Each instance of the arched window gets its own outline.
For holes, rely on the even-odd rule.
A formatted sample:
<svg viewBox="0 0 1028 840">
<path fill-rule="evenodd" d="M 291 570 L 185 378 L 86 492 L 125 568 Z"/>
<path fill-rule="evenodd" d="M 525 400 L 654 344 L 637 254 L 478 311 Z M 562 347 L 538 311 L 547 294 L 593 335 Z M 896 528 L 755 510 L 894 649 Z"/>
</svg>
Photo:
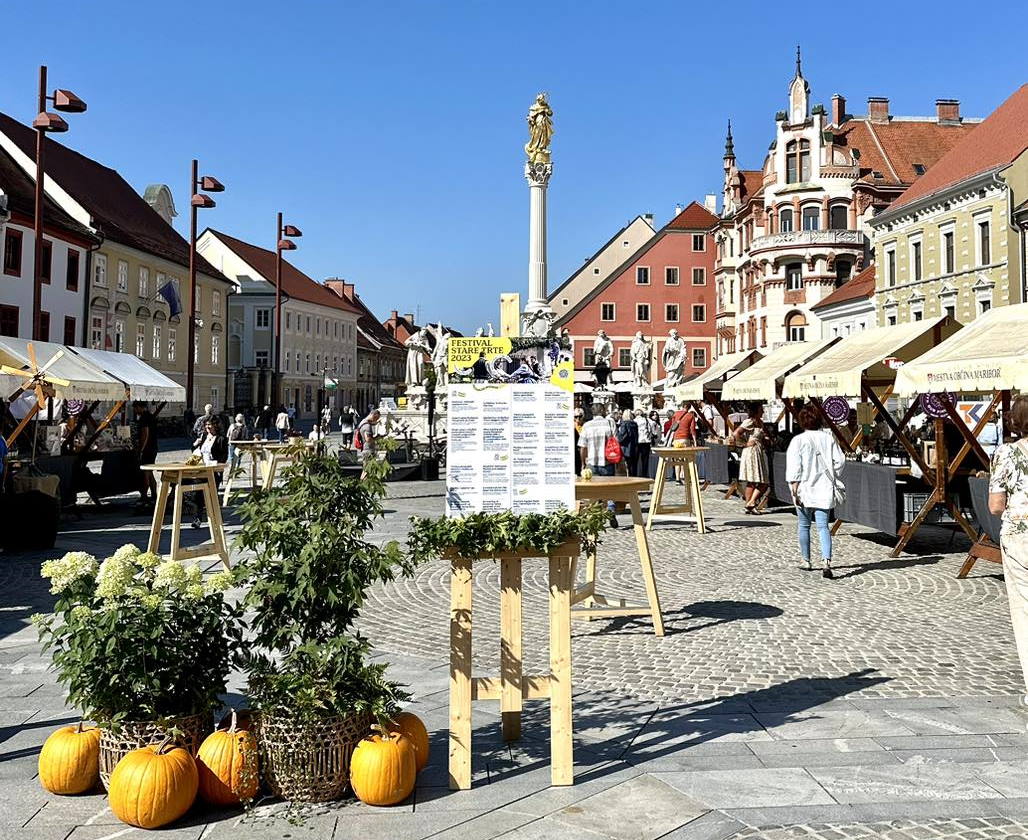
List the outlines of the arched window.
<svg viewBox="0 0 1028 840">
<path fill-rule="evenodd" d="M 815 204 L 802 208 L 802 228 L 806 231 L 815 231 L 820 229 L 820 222 L 821 208 Z"/>
<path fill-rule="evenodd" d="M 830 209 L 830 228 L 834 230 L 844 230 L 848 229 L 848 207 L 844 204 L 833 204 Z"/>
<path fill-rule="evenodd" d="M 797 141 L 791 141 L 786 146 L 786 183 L 794 183 L 808 181 L 811 174 L 809 141 L 804 139 Z"/>
<path fill-rule="evenodd" d="M 780 232 L 784 233 L 793 231 L 793 210 L 790 208 L 783 208 L 779 214 L 779 218 Z"/>
<path fill-rule="evenodd" d="M 807 323 L 806 319 L 803 313 L 794 311 L 788 315 L 785 322 L 787 341 L 792 342 L 801 342 L 805 340 L 805 330 Z"/>
<path fill-rule="evenodd" d="M 836 286 L 841 286 L 850 279 L 852 271 L 852 263 L 844 260 L 838 260 L 836 263 Z"/>
</svg>

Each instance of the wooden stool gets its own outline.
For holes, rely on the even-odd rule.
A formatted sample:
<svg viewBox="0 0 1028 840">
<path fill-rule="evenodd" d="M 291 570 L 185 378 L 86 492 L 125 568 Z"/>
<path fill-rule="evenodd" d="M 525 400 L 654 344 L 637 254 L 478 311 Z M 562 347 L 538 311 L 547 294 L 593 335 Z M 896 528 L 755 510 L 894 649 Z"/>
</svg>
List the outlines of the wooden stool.
<svg viewBox="0 0 1028 840">
<path fill-rule="evenodd" d="M 584 584 L 576 588 L 572 597 L 572 605 L 586 603 L 585 608 L 572 609 L 572 618 L 590 619 L 630 616 L 650 616 L 653 620 L 655 636 L 664 636 L 664 629 L 660 603 L 649 550 L 645 523 L 642 515 L 639 497 L 640 492 L 650 489 L 652 482 L 647 478 L 612 476 L 595 476 L 589 481 L 577 480 L 576 485 L 576 498 L 580 503 L 584 501 L 610 501 L 627 503 L 631 511 L 639 559 L 648 598 L 648 606 L 628 604 L 625 599 L 601 595 L 595 590 L 596 572 L 596 553 L 591 551 L 587 556 L 585 580 Z"/>
<path fill-rule="evenodd" d="M 472 558 L 444 553 L 451 565 L 449 786 L 456 791 L 471 788 L 472 700 L 499 700 L 502 714 L 502 732 L 505 740 L 517 740 L 521 733 L 521 713 L 524 700 L 550 699 L 551 783 L 557 785 L 573 785 L 572 709 L 570 611 L 573 582 L 572 568 L 582 547 L 575 539 L 557 547 L 549 557 L 549 593 L 550 671 L 549 675 L 525 676 L 522 671 L 522 561 L 539 555 L 530 550 L 499 553 L 479 560 L 499 560 L 501 587 L 500 604 L 501 623 L 500 644 L 501 665 L 499 677 L 472 677 Z"/>
<path fill-rule="evenodd" d="M 658 458 L 658 464 L 646 526 L 647 530 L 652 529 L 655 516 L 663 514 L 685 514 L 685 518 L 696 522 L 698 534 L 706 531 L 703 513 L 703 505 L 696 463 L 696 454 L 707 451 L 707 447 L 659 447 L 651 450 Z M 663 497 L 669 468 L 682 467 L 685 473 L 685 502 L 681 504 L 663 504 Z"/>
<path fill-rule="evenodd" d="M 154 513 L 148 547 L 148 552 L 159 553 L 160 540 L 169 494 L 174 484 L 174 496 L 170 559 L 175 561 L 202 557 L 219 556 L 226 568 L 231 568 L 225 538 L 219 498 L 215 482 L 215 473 L 224 469 L 226 465 L 189 465 L 182 463 L 167 463 L 141 466 L 145 470 L 160 472 L 160 487 Z M 185 492 L 202 491 L 206 505 L 211 541 L 186 549 L 180 547 Z"/>
<path fill-rule="evenodd" d="M 259 440 L 252 440 L 248 441 L 236 441 L 231 444 L 240 454 L 240 470 L 243 456 L 250 456 L 250 490 L 260 487 L 258 476 L 258 468 L 261 461 L 264 457 L 264 451 L 268 442 Z M 226 473 L 224 477 L 224 483 L 222 504 L 227 506 L 232 491 L 242 489 L 233 485 L 238 484 L 242 477 L 235 474 L 235 470 L 226 468 Z"/>
</svg>

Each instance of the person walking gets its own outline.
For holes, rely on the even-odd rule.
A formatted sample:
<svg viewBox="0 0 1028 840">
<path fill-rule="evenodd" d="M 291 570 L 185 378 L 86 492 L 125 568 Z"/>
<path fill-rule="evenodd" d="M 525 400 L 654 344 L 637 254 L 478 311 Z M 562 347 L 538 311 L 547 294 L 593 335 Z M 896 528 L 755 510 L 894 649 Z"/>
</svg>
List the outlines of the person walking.
<svg viewBox="0 0 1028 840">
<path fill-rule="evenodd" d="M 262 439 L 266 440 L 270 439 L 270 433 L 273 426 L 274 416 L 271 406 L 266 404 L 258 415 L 256 422 L 256 429 L 260 432 Z"/>
<path fill-rule="evenodd" d="M 652 446 L 656 441 L 659 446 L 660 432 L 659 416 L 656 411 L 651 411 L 649 415 L 641 411 L 635 419 L 638 430 L 638 448 L 635 475 L 649 478 L 649 468 Z"/>
<path fill-rule="evenodd" d="M 1017 652 L 1028 692 L 1028 396 L 1017 396 L 1004 418 L 1005 428 L 1019 438 L 1015 442 L 998 445 L 992 460 L 988 503 L 990 512 L 1002 517 L 1000 539 L 1002 563 Z M 1022 701 L 1028 706 L 1028 693 Z"/>
<path fill-rule="evenodd" d="M 290 417 L 284 406 L 280 406 L 279 410 L 275 419 L 275 427 L 277 431 L 279 443 L 283 443 L 290 428 Z"/>
<path fill-rule="evenodd" d="M 625 465 L 627 475 L 633 477 L 638 476 L 637 463 L 639 447 L 639 431 L 633 413 L 630 409 L 626 409 L 622 412 L 621 419 L 616 428 L 616 436 L 622 451 L 622 461 Z"/>
<path fill-rule="evenodd" d="M 612 425 L 606 416 L 606 408 L 601 404 L 594 404 L 592 418 L 583 425 L 579 438 L 580 451 L 583 467 L 588 468 L 595 476 L 613 476 L 615 472 L 615 465 L 606 461 L 606 443 L 613 433 Z M 611 528 L 618 528 L 614 501 L 607 501 L 607 508 L 610 518 Z"/>
<path fill-rule="evenodd" d="M 240 413 L 236 415 L 234 421 L 229 427 L 226 435 L 228 442 L 228 458 L 229 468 L 232 472 L 239 467 L 241 459 L 241 452 L 237 450 L 234 445 L 235 441 L 247 440 L 247 429 L 244 415 Z"/>
<path fill-rule="evenodd" d="M 359 423 L 354 435 L 354 445 L 360 451 L 362 464 L 361 481 L 367 477 L 367 463 L 373 458 L 377 457 L 377 441 L 379 437 L 377 433 L 377 425 L 381 417 L 379 409 L 372 409 L 370 413 Z"/>
<path fill-rule="evenodd" d="M 743 447 L 740 462 L 740 471 L 739 480 L 747 485 L 744 495 L 745 506 L 747 514 L 755 514 L 757 503 L 768 486 L 769 476 L 765 446 L 766 438 L 762 422 L 763 409 L 758 404 L 751 407 L 747 418 L 738 424 L 731 438 L 731 443 Z"/>
<path fill-rule="evenodd" d="M 354 430 L 354 410 L 350 405 L 346 405 L 340 414 L 339 419 L 340 430 L 342 437 L 342 449 L 347 450 L 351 449 Z"/>
<path fill-rule="evenodd" d="M 195 440 L 193 446 L 193 451 L 203 459 L 203 463 L 207 465 L 227 463 L 228 455 L 228 440 L 221 430 L 220 423 L 217 418 L 212 416 L 207 422 L 202 435 Z M 202 525 L 202 519 L 206 513 L 203 491 L 193 491 L 195 512 L 191 527 L 199 529 Z M 220 487 L 221 479 L 221 473 L 215 473 L 215 484 Z"/>
<path fill-rule="evenodd" d="M 148 408 L 148 404 L 144 401 L 133 401 L 133 412 L 137 425 L 137 435 L 136 448 L 139 466 L 152 464 L 156 461 L 158 449 L 158 438 L 156 417 Z M 155 476 L 153 471 L 140 469 L 140 499 L 136 507 L 136 511 L 142 511 L 146 509 L 148 494 L 151 502 L 156 502 L 157 493 Z"/>
<path fill-rule="evenodd" d="M 574 471 L 576 476 L 581 474 L 582 465 L 580 443 L 579 443 L 581 431 L 585 421 L 585 411 L 580 407 L 574 408 L 573 433 L 574 465 Z"/>
<path fill-rule="evenodd" d="M 204 414 L 197 418 L 194 423 L 192 431 L 194 439 L 199 438 L 204 434 L 208 423 L 215 417 L 212 404 L 206 404 L 204 407 Z"/>
<path fill-rule="evenodd" d="M 787 452 L 786 477 L 796 506 L 800 554 L 807 570 L 812 570 L 811 555 L 811 526 L 816 526 L 824 564 L 822 574 L 827 580 L 834 577 L 832 569 L 832 540 L 829 525 L 831 509 L 836 505 L 836 488 L 840 484 L 845 457 L 833 433 L 824 427 L 821 415 L 812 404 L 807 403 L 798 411 L 797 420 L 803 431 L 791 440 Z"/>
</svg>

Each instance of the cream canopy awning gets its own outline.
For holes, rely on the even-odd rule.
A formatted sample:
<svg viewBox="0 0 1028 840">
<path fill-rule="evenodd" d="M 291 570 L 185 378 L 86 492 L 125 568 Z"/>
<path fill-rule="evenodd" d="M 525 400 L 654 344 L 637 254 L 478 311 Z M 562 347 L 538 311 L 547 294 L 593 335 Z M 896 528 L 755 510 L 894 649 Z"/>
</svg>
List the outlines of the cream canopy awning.
<svg viewBox="0 0 1028 840">
<path fill-rule="evenodd" d="M 63 353 L 53 364 L 46 368 L 46 372 L 57 378 L 69 381 L 68 386 L 54 383 L 55 397 L 62 399 L 101 400 L 122 400 L 126 398 L 126 387 L 124 383 L 106 373 L 85 358 L 77 355 L 69 348 L 59 344 L 41 341 L 32 341 L 37 365 L 42 369 L 57 353 Z M 0 337 L 0 363 L 17 368 L 23 368 L 29 375 L 31 366 L 27 347 L 29 340 L 10 337 Z M 17 375 L 0 374 L 0 394 L 4 399 L 10 396 L 22 386 L 25 378 Z"/>
<path fill-rule="evenodd" d="M 134 400 L 165 402 L 185 402 L 185 388 L 134 355 L 109 351 L 78 347 L 71 348 L 71 350 L 108 374 L 124 383 L 128 389 L 130 398 Z"/>
<path fill-rule="evenodd" d="M 772 351 L 771 353 L 737 374 L 725 383 L 722 392 L 722 400 L 748 400 L 771 401 L 778 397 L 778 389 L 784 377 L 840 340 L 836 337 L 818 341 L 788 343 Z"/>
<path fill-rule="evenodd" d="M 895 391 L 902 395 L 947 391 L 954 392 L 987 392 L 1001 390 L 1028 390 L 1028 304 L 1017 304 L 991 309 L 931 350 L 898 370 Z"/>
<path fill-rule="evenodd" d="M 675 386 L 671 390 L 671 394 L 677 401 L 696 400 L 703 399 L 705 390 L 719 390 L 722 383 L 733 374 L 748 367 L 761 358 L 762 354 L 755 350 L 724 355 L 715 360 L 709 368 L 686 382 Z"/>
<path fill-rule="evenodd" d="M 874 383 L 891 383 L 896 376 L 895 362 L 907 363 L 923 354 L 959 328 L 959 324 L 945 317 L 903 324 L 868 329 L 846 337 L 785 378 L 783 397 L 821 397 L 836 396 L 858 398 L 862 393 L 861 387 L 865 378 Z"/>
</svg>

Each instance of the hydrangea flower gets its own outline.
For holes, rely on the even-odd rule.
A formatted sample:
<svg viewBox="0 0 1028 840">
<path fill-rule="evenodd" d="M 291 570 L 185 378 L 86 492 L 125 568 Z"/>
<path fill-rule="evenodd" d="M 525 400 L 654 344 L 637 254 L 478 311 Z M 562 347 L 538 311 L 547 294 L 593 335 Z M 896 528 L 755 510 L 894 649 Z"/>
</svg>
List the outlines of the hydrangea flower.
<svg viewBox="0 0 1028 840">
<path fill-rule="evenodd" d="M 186 571 L 182 565 L 176 561 L 170 560 L 163 562 L 157 567 L 153 585 L 155 589 L 159 588 L 168 590 L 184 588 L 187 584 L 187 575 Z"/>
<path fill-rule="evenodd" d="M 103 561 L 99 568 L 97 579 L 96 593 L 99 597 L 110 600 L 124 595 L 129 585 L 133 582 L 135 574 L 135 568 L 132 562 L 128 560 L 112 556 Z"/>
<path fill-rule="evenodd" d="M 206 583 L 207 592 L 214 593 L 223 592 L 231 587 L 235 582 L 235 576 L 233 572 L 225 570 L 216 573 L 209 578 Z"/>
<path fill-rule="evenodd" d="M 203 598 L 205 593 L 202 584 L 191 584 L 186 587 L 185 593 L 185 597 L 190 600 L 199 600 Z"/>
<path fill-rule="evenodd" d="M 71 618 L 80 620 L 85 619 L 92 615 L 92 611 L 88 606 L 80 605 L 73 608 L 70 613 Z"/>
<path fill-rule="evenodd" d="M 137 565 L 144 569 L 156 568 L 162 561 L 162 557 L 158 554 L 154 552 L 144 552 L 135 557 L 135 561 Z"/>
<path fill-rule="evenodd" d="M 138 547 L 133 544 L 125 544 L 119 548 L 113 553 L 112 557 L 118 560 L 133 560 L 139 556 L 142 552 Z"/>
<path fill-rule="evenodd" d="M 186 574 L 186 581 L 187 585 L 195 585 L 202 584 L 203 580 L 202 572 L 198 564 L 188 566 L 185 570 Z"/>
<path fill-rule="evenodd" d="M 149 609 L 157 609 L 163 604 L 163 599 L 161 595 L 155 594 L 146 594 L 141 599 L 142 604 Z"/>
<path fill-rule="evenodd" d="M 41 576 L 51 580 L 51 594 L 58 594 L 62 592 L 77 580 L 97 574 L 98 564 L 96 558 L 86 552 L 78 551 L 67 553 L 59 559 L 49 560 L 43 563 L 41 569 Z"/>
</svg>

